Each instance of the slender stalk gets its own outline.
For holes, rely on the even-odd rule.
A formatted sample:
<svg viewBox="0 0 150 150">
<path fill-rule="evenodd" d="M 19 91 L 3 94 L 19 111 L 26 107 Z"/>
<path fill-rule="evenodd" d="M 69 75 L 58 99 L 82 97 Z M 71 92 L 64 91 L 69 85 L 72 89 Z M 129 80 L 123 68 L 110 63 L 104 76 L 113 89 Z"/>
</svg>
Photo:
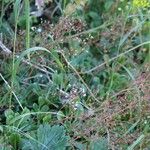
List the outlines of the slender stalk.
<svg viewBox="0 0 150 150">
<path fill-rule="evenodd" d="M 21 0 L 16 0 L 15 4 L 14 2 L 14 6 L 15 20 L 15 31 L 13 45 L 13 53 L 12 54 L 13 58 L 12 63 L 12 75 L 11 80 L 10 93 L 9 106 L 11 109 L 12 101 L 12 97 L 13 93 L 12 89 L 14 89 L 14 83 L 16 74 L 15 61 L 16 48 L 17 34 L 17 27 L 19 14 L 20 10 L 20 6 Z M 22 109 L 24 108 L 19 104 Z"/>
<path fill-rule="evenodd" d="M 25 10 L 26 24 L 26 49 L 29 49 L 30 47 L 30 4 L 29 0 L 25 0 Z M 30 55 L 28 55 L 28 59 L 30 59 Z"/>
<path fill-rule="evenodd" d="M 1 10 L 0 23 L 0 30 L 2 26 L 2 22 L 4 11 L 4 1 L 2 1 L 1 4 Z"/>
</svg>

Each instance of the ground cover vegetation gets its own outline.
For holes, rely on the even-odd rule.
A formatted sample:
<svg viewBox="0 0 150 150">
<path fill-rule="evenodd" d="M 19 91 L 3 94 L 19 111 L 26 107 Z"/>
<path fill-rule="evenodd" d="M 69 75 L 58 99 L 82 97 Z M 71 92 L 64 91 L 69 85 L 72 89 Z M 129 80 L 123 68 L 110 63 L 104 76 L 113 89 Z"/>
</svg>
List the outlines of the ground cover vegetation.
<svg viewBox="0 0 150 150">
<path fill-rule="evenodd" d="M 134 150 L 146 150 L 150 149 L 150 64 L 150 0 L 47 0 L 0 0 L 0 150 Z"/>
</svg>

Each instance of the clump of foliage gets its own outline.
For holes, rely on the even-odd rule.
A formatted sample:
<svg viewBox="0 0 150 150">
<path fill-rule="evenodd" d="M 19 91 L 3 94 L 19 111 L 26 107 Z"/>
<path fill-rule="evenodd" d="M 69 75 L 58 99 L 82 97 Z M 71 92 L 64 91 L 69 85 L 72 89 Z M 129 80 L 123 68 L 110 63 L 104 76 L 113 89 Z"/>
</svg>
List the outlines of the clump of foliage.
<svg viewBox="0 0 150 150">
<path fill-rule="evenodd" d="M 150 6 L 150 2 L 147 0 L 140 0 L 142 1 L 137 0 L 133 0 L 133 5 L 136 7 L 149 7 Z"/>
<path fill-rule="evenodd" d="M 150 131 L 149 107 L 150 79 L 149 74 L 150 70 L 149 66 L 150 60 L 150 35 L 149 0 L 140 1 L 136 0 L 131 1 L 123 0 L 81 0 L 34 0 L 30 1 L 12 0 L 4 0 L 0 2 L 0 10 L 1 14 L 0 21 L 0 119 L 0 149 L 13 150 L 42 150 L 64 150 L 68 149 L 91 150 L 124 149 L 145 149 L 150 147 L 149 135 Z"/>
</svg>

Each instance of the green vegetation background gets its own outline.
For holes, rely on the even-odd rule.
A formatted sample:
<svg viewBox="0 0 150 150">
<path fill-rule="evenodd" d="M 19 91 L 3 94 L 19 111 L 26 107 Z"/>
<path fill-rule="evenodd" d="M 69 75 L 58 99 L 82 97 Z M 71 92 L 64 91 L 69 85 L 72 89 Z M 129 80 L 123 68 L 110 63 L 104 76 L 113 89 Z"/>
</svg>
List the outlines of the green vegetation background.
<svg viewBox="0 0 150 150">
<path fill-rule="evenodd" d="M 132 1 L 122 0 L 49 0 L 45 1 L 41 0 L 31 1 L 27 0 L 23 1 L 19 0 L 0 0 L 0 149 L 5 150 L 94 150 L 121 149 L 125 150 L 142 149 L 148 150 L 150 147 L 150 114 L 149 110 L 150 106 L 150 87 L 150 70 L 149 66 L 150 60 L 150 2 L 147 0 L 134 0 Z"/>
</svg>

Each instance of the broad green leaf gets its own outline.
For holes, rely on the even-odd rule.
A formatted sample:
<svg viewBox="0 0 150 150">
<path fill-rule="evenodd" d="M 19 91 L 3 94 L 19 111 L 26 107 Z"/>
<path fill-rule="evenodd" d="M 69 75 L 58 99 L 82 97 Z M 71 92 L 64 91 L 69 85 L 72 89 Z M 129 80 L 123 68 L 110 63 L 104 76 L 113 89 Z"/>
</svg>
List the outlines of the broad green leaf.
<svg viewBox="0 0 150 150">
<path fill-rule="evenodd" d="M 65 131 L 63 127 L 63 126 L 56 125 L 51 127 L 50 125 L 46 124 L 44 125 L 40 125 L 40 126 L 37 130 L 36 135 L 35 137 L 31 139 L 31 138 L 24 143 L 24 145 L 23 150 L 30 150 L 28 149 L 33 150 L 64 150 L 66 149 L 68 137 L 65 135 Z"/>
<path fill-rule="evenodd" d="M 90 143 L 90 150 L 108 150 L 108 146 L 107 139 L 103 138 L 100 138 L 100 139 L 93 141 Z"/>
</svg>

